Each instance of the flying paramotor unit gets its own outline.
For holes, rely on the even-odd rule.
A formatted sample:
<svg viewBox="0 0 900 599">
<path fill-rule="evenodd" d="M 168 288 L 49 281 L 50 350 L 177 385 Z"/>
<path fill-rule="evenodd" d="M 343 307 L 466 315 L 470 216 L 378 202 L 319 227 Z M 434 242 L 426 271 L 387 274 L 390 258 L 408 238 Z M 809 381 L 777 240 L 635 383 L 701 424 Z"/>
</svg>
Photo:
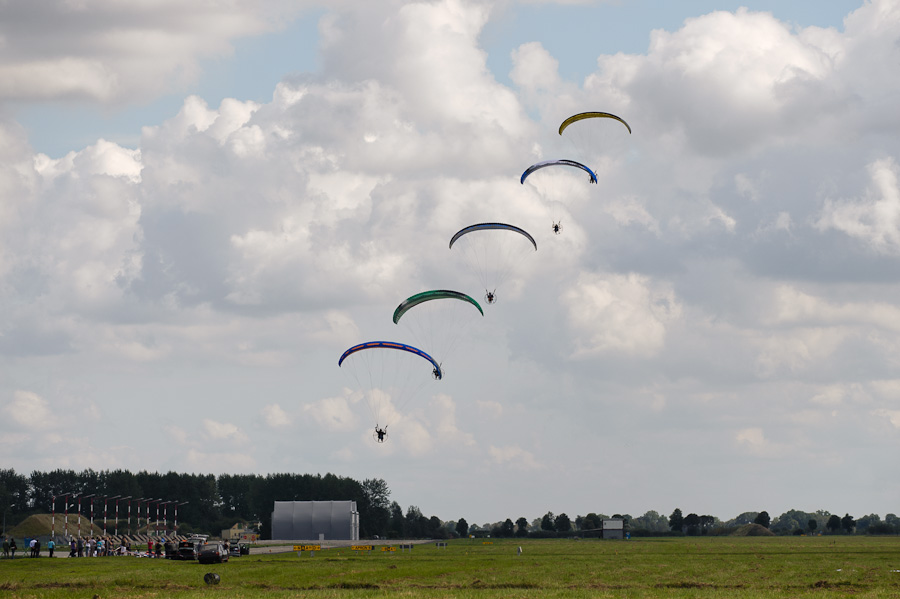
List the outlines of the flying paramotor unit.
<svg viewBox="0 0 900 599">
<path fill-rule="evenodd" d="M 609 150 L 624 139 L 624 133 L 632 134 L 631 126 L 622 118 L 614 114 L 606 112 L 593 111 L 579 113 L 566 118 L 559 127 L 559 135 L 565 138 L 572 144 L 576 159 L 583 163 L 594 165 L 593 171 L 597 172 L 595 159 L 598 153 Z M 620 122 L 624 129 L 613 123 Z"/>
<path fill-rule="evenodd" d="M 485 291 L 485 300 L 490 304 L 497 302 L 497 290 L 507 279 L 520 262 L 537 249 L 537 243 L 529 233 L 520 227 L 504 223 L 490 222 L 476 224 L 465 227 L 453 235 L 448 246 L 451 250 L 455 247 L 463 256 L 470 268 L 474 271 Z"/>
<path fill-rule="evenodd" d="M 536 193 L 543 203 L 546 204 L 552 215 L 551 231 L 559 235 L 562 231 L 562 220 L 570 215 L 569 210 L 571 206 L 586 198 L 589 194 L 589 186 L 584 184 L 581 171 L 589 175 L 588 181 L 592 184 L 597 184 L 597 176 L 590 168 L 577 161 L 565 159 L 559 159 L 539 162 L 527 168 L 520 177 L 520 183 Z"/>
<path fill-rule="evenodd" d="M 393 313 L 393 322 L 404 326 L 410 333 L 418 346 L 426 348 L 441 366 L 443 371 L 444 360 L 451 354 L 457 342 L 465 329 L 479 314 L 483 317 L 483 310 L 476 300 L 461 292 L 449 290 L 430 290 L 413 295 L 400 303 Z"/>
<path fill-rule="evenodd" d="M 443 373 L 439 363 L 427 353 L 415 347 L 403 343 L 387 341 L 371 341 L 350 347 L 339 358 L 338 364 L 350 379 L 352 387 L 360 391 L 374 421 L 379 443 L 385 439 L 387 426 L 401 418 L 406 405 L 421 392 L 424 386 L 431 380 L 441 380 Z M 379 428 L 383 434 L 378 434 Z"/>
</svg>

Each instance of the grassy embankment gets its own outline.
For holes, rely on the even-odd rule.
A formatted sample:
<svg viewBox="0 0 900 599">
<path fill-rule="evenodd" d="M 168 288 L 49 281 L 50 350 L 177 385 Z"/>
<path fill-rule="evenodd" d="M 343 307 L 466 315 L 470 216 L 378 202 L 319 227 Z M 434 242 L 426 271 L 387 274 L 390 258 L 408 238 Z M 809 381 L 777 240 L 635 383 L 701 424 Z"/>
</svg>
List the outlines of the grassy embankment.
<svg viewBox="0 0 900 599">
<path fill-rule="evenodd" d="M 686 598 L 761 598 L 834 597 L 875 598 L 900 597 L 900 537 L 731 537 L 659 539 L 635 539 L 630 541 L 566 540 L 497 540 L 485 545 L 482 540 L 453 540 L 445 550 L 431 545 L 418 545 L 410 552 L 357 554 L 348 549 L 331 549 L 300 557 L 294 553 L 245 556 L 217 566 L 124 557 L 68 559 L 20 559 L 0 562 L 0 598 L 150 598 L 237 597 L 248 598 L 313 597 L 318 599 L 383 597 L 468 598 Z M 204 585 L 203 574 L 216 571 L 222 579 L 218 586 Z M 516 555 L 521 544 L 524 554 Z"/>
</svg>

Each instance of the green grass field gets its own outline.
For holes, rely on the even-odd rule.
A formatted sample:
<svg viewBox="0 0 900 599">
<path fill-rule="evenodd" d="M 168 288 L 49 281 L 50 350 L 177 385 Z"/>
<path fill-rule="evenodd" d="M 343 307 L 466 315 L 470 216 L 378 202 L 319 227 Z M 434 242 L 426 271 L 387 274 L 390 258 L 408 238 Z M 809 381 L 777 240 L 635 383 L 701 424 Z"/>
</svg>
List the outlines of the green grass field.
<svg viewBox="0 0 900 599">
<path fill-rule="evenodd" d="M 0 561 L 0 598 L 53 598 L 244 597 L 248 598 L 313 597 L 318 599 L 380 597 L 470 598 L 476 599 L 549 597 L 784 598 L 809 597 L 900 598 L 900 537 L 822 537 L 734 537 L 635 539 L 628 541 L 570 540 L 495 540 L 489 545 L 479 539 L 450 541 L 444 550 L 430 544 L 416 545 L 412 552 L 381 552 L 359 555 L 347 549 L 327 549 L 313 555 L 290 553 L 245 556 L 217 566 L 126 557 L 67 559 L 21 559 Z M 207 587 L 202 578 L 207 571 L 220 574 L 221 584 Z"/>
</svg>

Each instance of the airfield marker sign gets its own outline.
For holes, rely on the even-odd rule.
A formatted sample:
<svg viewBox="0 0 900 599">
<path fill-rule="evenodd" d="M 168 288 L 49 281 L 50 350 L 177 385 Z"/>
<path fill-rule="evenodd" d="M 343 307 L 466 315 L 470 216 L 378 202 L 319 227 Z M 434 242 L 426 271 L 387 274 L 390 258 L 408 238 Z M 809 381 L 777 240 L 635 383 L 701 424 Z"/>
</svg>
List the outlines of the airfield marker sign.
<svg viewBox="0 0 900 599">
<path fill-rule="evenodd" d="M 293 550 L 297 552 L 299 558 L 304 551 L 309 552 L 311 556 L 314 556 L 316 551 L 321 551 L 321 545 L 294 545 Z"/>
</svg>

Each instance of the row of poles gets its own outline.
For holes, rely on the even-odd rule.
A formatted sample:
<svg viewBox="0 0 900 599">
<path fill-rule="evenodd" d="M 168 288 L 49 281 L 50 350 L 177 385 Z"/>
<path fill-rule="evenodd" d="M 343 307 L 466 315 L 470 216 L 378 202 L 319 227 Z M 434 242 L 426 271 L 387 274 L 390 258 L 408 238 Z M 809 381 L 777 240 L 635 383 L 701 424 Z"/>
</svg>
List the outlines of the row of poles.
<svg viewBox="0 0 900 599">
<path fill-rule="evenodd" d="M 140 528 L 141 512 L 141 505 L 146 503 L 146 510 L 147 534 L 150 535 L 151 521 L 151 505 L 155 505 L 155 535 L 160 537 L 160 508 L 162 508 L 163 520 L 163 535 L 166 531 L 168 523 L 167 511 L 170 504 L 174 508 L 173 532 L 177 535 L 177 511 L 179 506 L 187 504 L 187 501 L 168 500 L 148 498 L 133 498 L 133 496 L 105 496 L 94 494 L 85 495 L 78 493 L 69 492 L 52 495 L 51 510 L 51 537 L 55 537 L 55 520 L 57 499 L 62 498 L 64 502 L 64 538 L 69 539 L 68 526 L 69 509 L 77 506 L 78 520 L 78 537 L 81 537 L 82 500 L 90 500 L 90 530 L 93 531 L 94 513 L 94 505 L 96 501 L 103 500 L 103 536 L 107 534 L 108 503 L 115 500 L 115 515 L 114 536 L 118 536 L 119 510 L 120 502 L 127 502 L 127 518 L 129 534 L 131 529 L 132 502 L 137 504 L 136 515 L 138 528 Z M 77 499 L 77 503 L 69 503 L 71 496 L 72 502 Z"/>
</svg>

